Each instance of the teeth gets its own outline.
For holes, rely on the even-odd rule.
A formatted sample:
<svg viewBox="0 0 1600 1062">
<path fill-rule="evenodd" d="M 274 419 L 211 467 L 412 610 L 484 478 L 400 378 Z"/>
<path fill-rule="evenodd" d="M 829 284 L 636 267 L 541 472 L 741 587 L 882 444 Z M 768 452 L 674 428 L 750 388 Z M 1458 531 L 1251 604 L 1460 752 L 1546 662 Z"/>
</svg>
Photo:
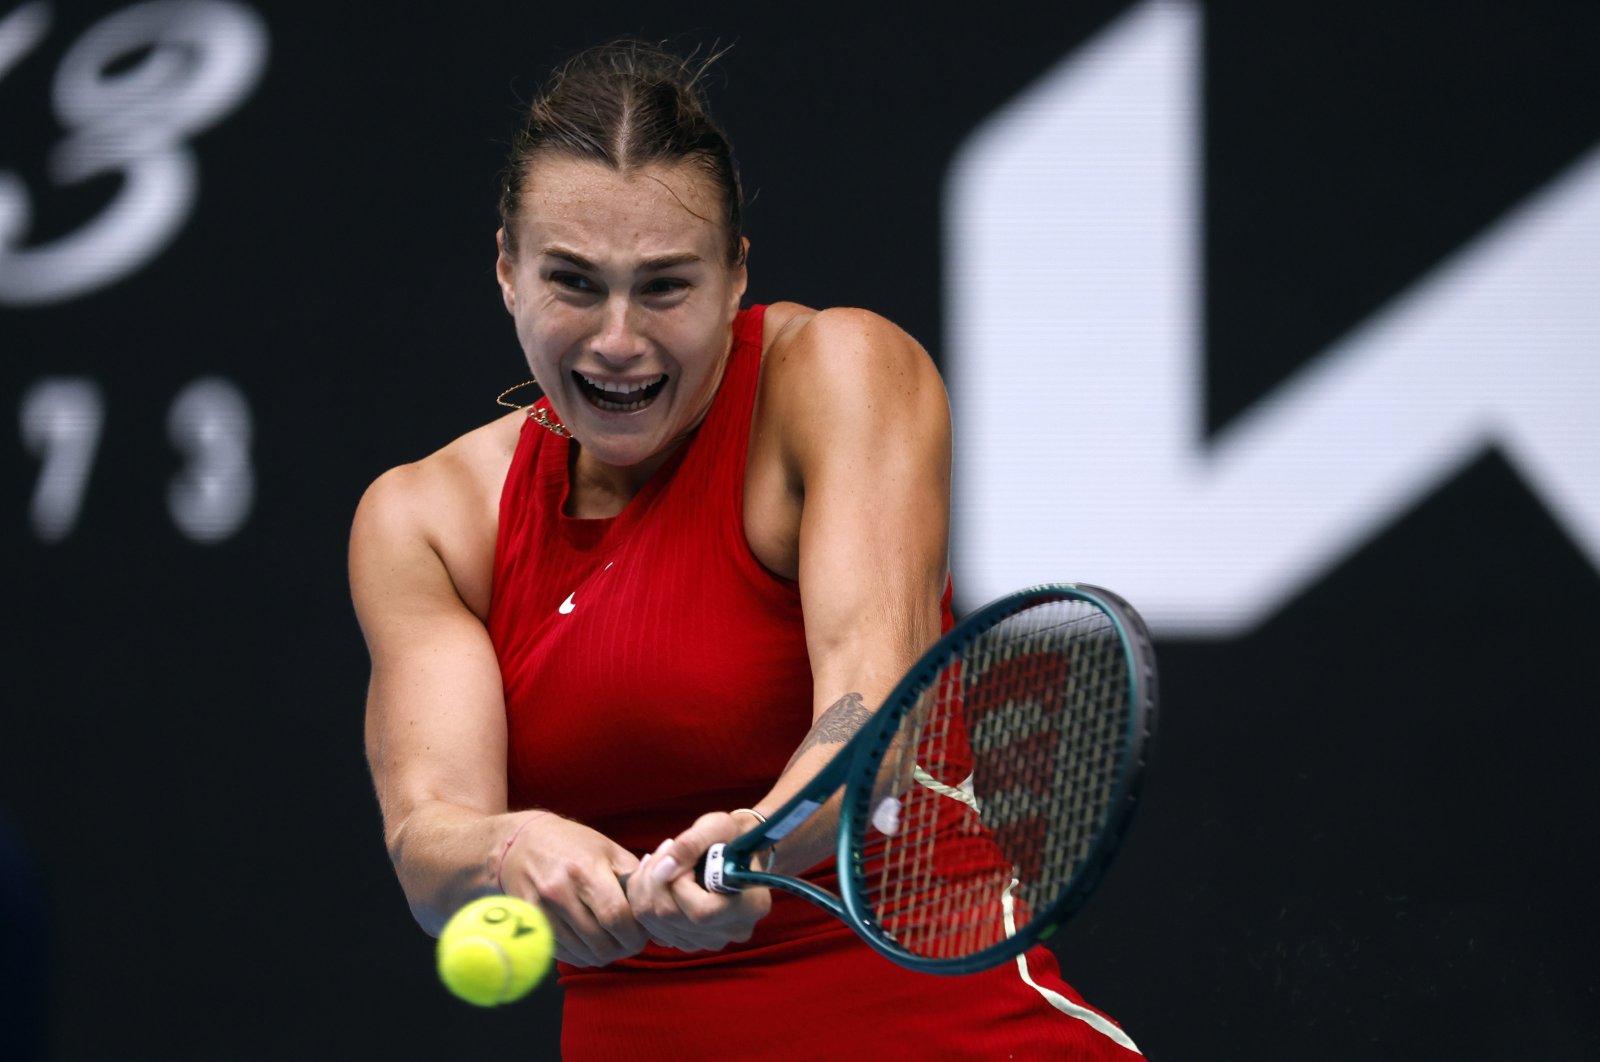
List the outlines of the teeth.
<svg viewBox="0 0 1600 1062">
<path fill-rule="evenodd" d="M 586 382 L 597 389 L 610 393 L 624 395 L 643 390 L 658 383 L 664 378 L 664 374 L 646 381 L 625 382 L 601 380 L 580 372 L 578 375 Z"/>
</svg>

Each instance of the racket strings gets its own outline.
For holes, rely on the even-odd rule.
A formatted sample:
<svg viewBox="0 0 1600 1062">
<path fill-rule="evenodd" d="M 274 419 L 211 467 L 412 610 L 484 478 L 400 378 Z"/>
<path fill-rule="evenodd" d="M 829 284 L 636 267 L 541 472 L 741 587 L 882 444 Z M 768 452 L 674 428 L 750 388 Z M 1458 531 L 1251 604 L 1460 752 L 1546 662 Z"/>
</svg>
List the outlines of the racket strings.
<svg viewBox="0 0 1600 1062">
<path fill-rule="evenodd" d="M 1048 910 L 1071 887 L 1111 806 L 1125 753 L 1131 698 L 1123 641 L 1112 619 L 1088 601 L 1050 599 L 1008 617 L 978 635 L 930 681 L 909 712 L 882 770 L 872 823 L 877 835 L 861 858 L 863 893 L 882 929 L 912 953 L 932 958 L 963 957 L 996 944 Z"/>
</svg>

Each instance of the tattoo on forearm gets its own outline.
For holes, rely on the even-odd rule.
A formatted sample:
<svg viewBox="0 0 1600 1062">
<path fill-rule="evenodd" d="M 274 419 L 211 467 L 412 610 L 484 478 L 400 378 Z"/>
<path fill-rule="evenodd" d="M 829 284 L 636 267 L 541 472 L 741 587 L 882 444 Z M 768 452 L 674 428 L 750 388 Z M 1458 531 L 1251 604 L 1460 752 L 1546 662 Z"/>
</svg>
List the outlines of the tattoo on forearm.
<svg viewBox="0 0 1600 1062">
<path fill-rule="evenodd" d="M 862 695 L 856 691 L 844 695 L 822 713 L 785 767 L 785 772 L 791 767 L 809 750 L 823 744 L 845 744 L 866 724 L 873 714 L 865 706 Z"/>
</svg>

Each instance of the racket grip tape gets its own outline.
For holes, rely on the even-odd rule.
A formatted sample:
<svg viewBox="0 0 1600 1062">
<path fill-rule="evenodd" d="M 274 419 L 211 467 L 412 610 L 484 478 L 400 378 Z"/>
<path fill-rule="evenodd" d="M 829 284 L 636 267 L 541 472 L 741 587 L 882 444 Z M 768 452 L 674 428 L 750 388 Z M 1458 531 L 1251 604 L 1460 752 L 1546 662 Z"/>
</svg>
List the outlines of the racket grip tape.
<svg viewBox="0 0 1600 1062">
<path fill-rule="evenodd" d="M 725 894 L 735 894 L 742 891 L 724 881 L 724 843 L 715 843 L 709 847 L 698 867 L 702 883 L 707 891 Z"/>
<path fill-rule="evenodd" d="M 741 890 L 724 882 L 722 873 L 724 844 L 716 843 L 697 863 L 696 868 L 697 876 L 707 890 L 727 894 L 738 894 Z M 620 886 L 626 891 L 632 872 L 617 875 Z M 714 873 L 712 867 L 714 863 L 715 869 Z"/>
</svg>

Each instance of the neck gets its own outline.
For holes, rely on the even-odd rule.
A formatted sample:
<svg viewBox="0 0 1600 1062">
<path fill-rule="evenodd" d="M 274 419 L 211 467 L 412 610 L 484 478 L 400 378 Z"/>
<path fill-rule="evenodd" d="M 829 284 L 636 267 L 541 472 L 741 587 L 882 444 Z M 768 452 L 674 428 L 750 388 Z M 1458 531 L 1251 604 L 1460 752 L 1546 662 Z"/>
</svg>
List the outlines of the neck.
<svg viewBox="0 0 1600 1062">
<path fill-rule="evenodd" d="M 607 465 L 589 456 L 575 440 L 571 444 L 569 463 L 568 516 L 583 519 L 609 518 L 618 515 L 665 463 L 683 444 L 685 438 L 680 438 L 661 451 L 633 466 Z"/>
</svg>

